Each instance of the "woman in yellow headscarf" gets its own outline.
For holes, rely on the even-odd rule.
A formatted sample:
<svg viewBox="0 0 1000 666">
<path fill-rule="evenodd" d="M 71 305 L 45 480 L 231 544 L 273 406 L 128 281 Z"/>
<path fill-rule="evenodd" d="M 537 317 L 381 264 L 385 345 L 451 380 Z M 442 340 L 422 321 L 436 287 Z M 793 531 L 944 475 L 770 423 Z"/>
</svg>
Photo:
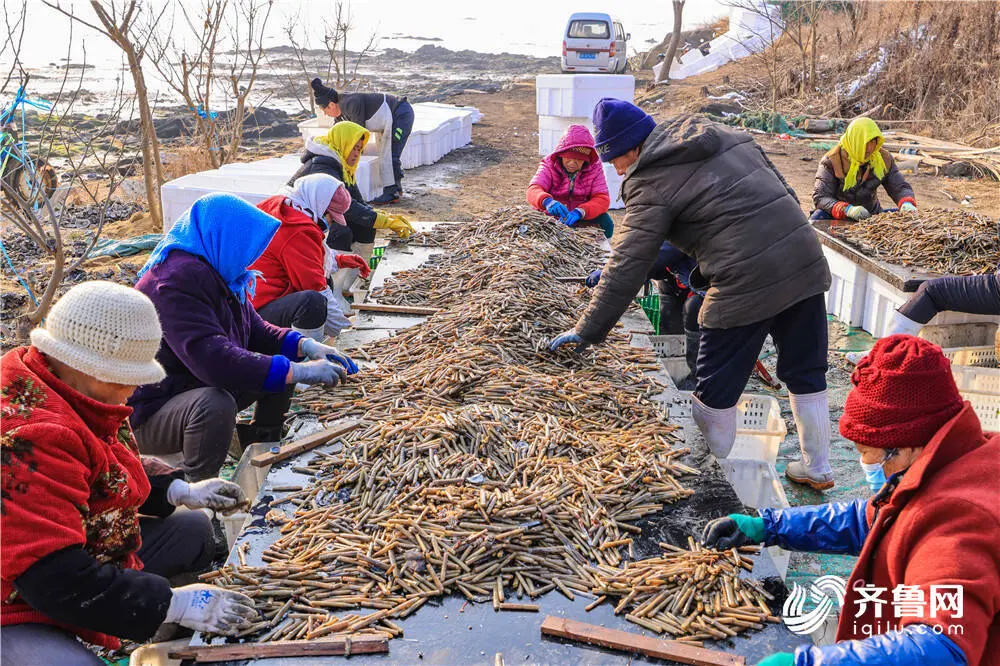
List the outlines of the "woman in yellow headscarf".
<svg viewBox="0 0 1000 666">
<path fill-rule="evenodd" d="M 884 139 L 878 125 L 868 117 L 859 117 L 852 121 L 836 146 L 829 150 L 820 162 L 813 191 L 814 210 L 811 216 L 812 220 L 835 219 L 861 220 L 878 213 L 893 211 L 898 209 L 883 209 L 878 201 L 877 189 L 881 184 L 902 212 L 916 211 L 913 189 L 902 175 L 888 150 L 883 147 Z"/>
<path fill-rule="evenodd" d="M 359 254 L 367 263 L 373 254 L 376 229 L 391 229 L 399 238 L 406 238 L 414 232 L 408 220 L 403 215 L 390 215 L 383 211 L 374 209 L 367 204 L 357 184 L 357 171 L 365 147 L 370 137 L 369 131 L 357 124 L 349 121 L 341 121 L 334 125 L 325 135 L 308 140 L 301 158 L 302 165 L 288 184 L 293 185 L 296 180 L 309 174 L 320 173 L 330 175 L 344 183 L 352 199 L 350 207 L 344 214 L 346 225 L 331 224 L 326 240 L 334 255 L 341 253 Z M 347 269 L 347 273 L 339 276 L 345 295 L 356 277 L 358 269 Z"/>
</svg>

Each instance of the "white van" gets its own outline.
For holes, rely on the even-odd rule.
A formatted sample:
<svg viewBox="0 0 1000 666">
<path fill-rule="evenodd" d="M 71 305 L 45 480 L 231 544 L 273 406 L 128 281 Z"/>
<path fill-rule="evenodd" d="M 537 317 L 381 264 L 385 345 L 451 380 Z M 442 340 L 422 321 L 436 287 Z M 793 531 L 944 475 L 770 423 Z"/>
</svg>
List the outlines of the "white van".
<svg viewBox="0 0 1000 666">
<path fill-rule="evenodd" d="M 621 21 L 606 13 L 574 13 L 570 17 L 565 30 L 562 45 L 561 67 L 564 73 L 622 73 L 626 71 L 627 63 L 627 41 L 631 36 L 624 31 Z"/>
</svg>

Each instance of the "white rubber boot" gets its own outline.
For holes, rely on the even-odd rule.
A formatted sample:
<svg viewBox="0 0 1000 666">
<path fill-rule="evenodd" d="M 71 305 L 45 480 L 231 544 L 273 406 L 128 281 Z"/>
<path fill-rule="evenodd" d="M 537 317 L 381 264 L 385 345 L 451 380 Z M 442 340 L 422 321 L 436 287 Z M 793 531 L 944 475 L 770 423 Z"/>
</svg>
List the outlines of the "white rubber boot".
<svg viewBox="0 0 1000 666">
<path fill-rule="evenodd" d="M 610 239 L 605 238 L 601 240 L 599 247 L 603 251 L 609 253 L 611 252 L 612 248 Z"/>
<path fill-rule="evenodd" d="M 811 394 L 789 395 L 793 415 L 799 436 L 802 460 L 790 462 L 785 472 L 788 479 L 796 483 L 809 486 L 817 490 L 827 490 L 834 487 L 833 471 L 829 461 L 831 429 L 827 390 Z"/>
<path fill-rule="evenodd" d="M 897 311 L 894 311 L 887 335 L 903 334 L 915 336 L 919 334 L 924 325 L 918 322 L 914 321 Z M 848 362 L 855 365 L 869 353 L 865 351 L 863 352 L 847 352 L 844 357 Z"/>
<path fill-rule="evenodd" d="M 329 289 L 335 301 L 344 315 L 349 316 L 354 314 L 351 304 L 345 297 L 345 290 L 349 294 L 349 287 L 355 280 L 358 273 L 358 269 L 340 269 L 329 276 L 328 281 Z M 349 284 L 345 281 L 350 280 Z"/>
<path fill-rule="evenodd" d="M 692 394 L 692 414 L 694 420 L 705 439 L 712 453 L 718 458 L 725 458 L 731 453 L 735 440 L 736 433 L 737 409 L 735 405 L 729 408 L 719 409 L 708 407 Z"/>
<path fill-rule="evenodd" d="M 304 337 L 310 338 L 318 342 L 322 343 L 325 338 L 324 325 L 314 329 L 304 329 L 292 326 L 292 330 L 298 332 Z"/>
</svg>

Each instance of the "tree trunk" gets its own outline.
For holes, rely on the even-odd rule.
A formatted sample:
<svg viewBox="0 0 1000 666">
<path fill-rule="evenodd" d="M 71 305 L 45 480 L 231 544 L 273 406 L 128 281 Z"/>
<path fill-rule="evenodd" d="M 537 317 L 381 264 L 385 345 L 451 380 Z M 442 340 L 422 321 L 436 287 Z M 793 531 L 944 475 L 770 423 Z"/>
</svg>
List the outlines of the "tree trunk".
<svg viewBox="0 0 1000 666">
<path fill-rule="evenodd" d="M 815 90 L 818 85 L 817 76 L 818 53 L 817 50 L 817 28 L 816 24 L 818 19 L 818 13 L 811 22 L 810 31 L 810 50 L 811 48 L 809 75 L 810 90 Z"/>
<path fill-rule="evenodd" d="M 682 11 L 686 0 L 673 0 L 673 30 L 671 40 L 664 61 L 664 65 L 656 79 L 656 83 L 665 82 L 669 80 L 669 71 L 672 65 L 680 39 L 682 26 Z"/>
<path fill-rule="evenodd" d="M 146 88 L 140 64 L 134 49 L 128 42 L 118 42 L 126 53 L 133 80 L 140 114 L 141 147 L 143 158 L 143 170 L 147 204 L 155 225 L 161 228 L 163 223 L 159 198 L 159 187 L 162 179 L 158 145 Z"/>
</svg>

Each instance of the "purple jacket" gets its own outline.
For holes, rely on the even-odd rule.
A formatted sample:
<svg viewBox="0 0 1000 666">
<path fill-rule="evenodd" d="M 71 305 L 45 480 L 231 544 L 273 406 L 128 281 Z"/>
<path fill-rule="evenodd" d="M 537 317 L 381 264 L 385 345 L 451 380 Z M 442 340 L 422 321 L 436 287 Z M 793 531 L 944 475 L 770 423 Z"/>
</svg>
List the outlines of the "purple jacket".
<svg viewBox="0 0 1000 666">
<path fill-rule="evenodd" d="M 217 272 L 203 259 L 180 250 L 173 250 L 162 263 L 150 269 L 136 284 L 136 288 L 148 296 L 156 306 L 163 332 L 163 340 L 157 356 L 167 375 L 160 383 L 140 386 L 129 401 L 134 410 L 130 420 L 133 428 L 138 428 L 173 396 L 188 390 L 208 386 L 224 389 L 234 394 L 250 392 L 276 392 L 286 390 L 285 379 L 292 360 L 298 360 L 299 333 L 274 326 L 261 319 L 248 299 L 243 304 L 233 295 Z"/>
</svg>

